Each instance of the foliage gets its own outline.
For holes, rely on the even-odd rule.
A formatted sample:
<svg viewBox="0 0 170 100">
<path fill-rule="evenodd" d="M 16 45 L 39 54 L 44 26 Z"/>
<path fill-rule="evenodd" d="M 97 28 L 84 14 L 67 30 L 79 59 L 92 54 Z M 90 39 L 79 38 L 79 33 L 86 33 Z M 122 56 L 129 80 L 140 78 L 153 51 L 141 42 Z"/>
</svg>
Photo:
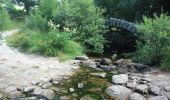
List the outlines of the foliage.
<svg viewBox="0 0 170 100">
<path fill-rule="evenodd" d="M 9 15 L 8 14 L 5 8 L 0 5 L 0 31 L 2 31 L 6 29 L 10 21 Z"/>
<path fill-rule="evenodd" d="M 48 21 L 46 17 L 42 17 L 41 14 L 40 14 L 37 12 L 33 13 L 35 14 L 29 14 L 31 15 L 27 17 L 25 22 L 27 27 L 33 30 L 39 30 L 44 31 L 48 31 Z"/>
<path fill-rule="evenodd" d="M 71 41 L 70 35 L 69 33 L 63 32 L 61 33 L 57 31 L 51 31 L 45 34 L 46 33 L 41 33 L 37 31 L 32 31 L 26 30 L 26 32 L 25 33 L 21 32 L 13 35 L 7 38 L 7 42 L 11 44 L 11 46 L 16 47 L 20 47 L 26 51 L 32 53 L 38 53 L 42 54 L 46 56 L 57 56 L 62 59 L 60 60 L 65 60 L 71 58 L 75 57 L 74 56 L 82 54 L 83 50 L 83 48 L 77 43 L 72 40 Z"/>
<path fill-rule="evenodd" d="M 102 15 L 104 11 L 104 10 L 98 7 L 94 6 L 94 1 L 92 0 L 71 0 L 73 1 L 66 0 L 61 1 L 63 2 L 58 2 L 57 10 L 55 14 L 54 15 L 54 20 L 53 18 L 54 23 L 59 24 L 62 31 L 65 28 L 67 28 L 72 31 L 75 30 L 76 30 L 76 32 L 73 36 L 76 41 L 79 41 L 86 47 L 87 51 L 87 52 L 96 53 L 103 53 L 103 49 L 105 42 L 105 38 L 104 40 L 103 33 L 105 32 L 104 23 L 105 23 L 104 19 Z"/>
<path fill-rule="evenodd" d="M 107 10 L 105 14 L 106 17 L 114 17 L 127 20 L 130 21 L 137 21 L 142 20 L 143 15 L 148 16 L 152 16 L 154 12 L 155 13 L 161 13 L 162 10 L 166 12 L 170 10 L 168 5 L 170 2 L 169 0 L 95 0 L 95 4 L 98 6 L 100 6 L 106 8 Z"/>
<path fill-rule="evenodd" d="M 154 19 L 144 17 L 144 22 L 140 24 L 139 25 L 138 27 L 141 33 L 140 40 L 138 44 L 138 49 L 135 55 L 135 60 L 149 64 L 153 63 L 157 64 L 162 65 L 165 67 L 169 66 L 170 65 L 166 65 L 170 62 L 170 54 L 169 56 L 170 48 L 170 17 L 164 14 L 159 15 L 161 16 L 156 16 L 156 14 Z"/>
<path fill-rule="evenodd" d="M 34 30 L 40 29 L 38 30 L 42 31 L 47 31 L 51 29 L 49 28 L 55 29 L 59 28 L 60 32 L 62 32 L 66 31 L 73 32 L 72 38 L 76 41 L 81 43 L 82 44 L 83 44 L 87 51 L 87 52 L 98 53 L 98 54 L 103 53 L 104 46 L 105 42 L 106 42 L 104 36 L 103 38 L 103 34 L 105 31 L 105 27 L 104 23 L 105 23 L 104 19 L 102 15 L 104 11 L 104 10 L 99 8 L 99 7 L 94 6 L 93 2 L 95 1 L 91 0 L 75 0 L 71 1 L 67 0 L 58 1 L 54 0 L 41 0 L 39 4 L 39 9 L 37 10 L 32 11 L 31 15 L 26 19 L 26 26 Z M 49 25 L 50 27 L 47 26 Z"/>
</svg>

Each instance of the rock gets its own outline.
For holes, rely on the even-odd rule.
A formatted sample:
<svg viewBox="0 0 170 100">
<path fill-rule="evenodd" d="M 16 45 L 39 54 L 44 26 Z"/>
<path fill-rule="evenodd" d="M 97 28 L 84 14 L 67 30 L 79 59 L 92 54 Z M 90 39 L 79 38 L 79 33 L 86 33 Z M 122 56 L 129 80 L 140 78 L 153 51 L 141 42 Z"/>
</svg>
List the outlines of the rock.
<svg viewBox="0 0 170 100">
<path fill-rule="evenodd" d="M 10 87 L 6 88 L 5 92 L 8 93 L 12 92 L 17 91 L 17 87 L 13 86 L 8 86 Z"/>
<path fill-rule="evenodd" d="M 102 65 L 111 65 L 112 64 L 112 60 L 107 58 L 102 58 L 101 62 L 99 63 Z"/>
<path fill-rule="evenodd" d="M 133 82 L 127 83 L 127 87 L 132 89 L 135 90 L 135 89 L 137 85 L 137 84 L 134 80 Z"/>
<path fill-rule="evenodd" d="M 112 78 L 112 82 L 115 84 L 124 84 L 128 83 L 128 75 L 124 74 L 120 74 L 118 75 L 113 75 Z"/>
<path fill-rule="evenodd" d="M 155 95 L 160 95 L 161 89 L 159 86 L 150 86 L 150 92 Z"/>
<path fill-rule="evenodd" d="M 82 61 L 84 62 L 80 62 L 80 66 L 85 67 L 87 67 L 92 68 L 98 70 L 102 70 L 98 68 L 97 67 L 97 66 L 95 62 L 91 61 Z"/>
<path fill-rule="evenodd" d="M 127 63 L 131 63 L 131 60 L 125 59 L 120 59 L 116 61 L 115 64 L 122 64 Z"/>
<path fill-rule="evenodd" d="M 46 89 L 42 89 L 38 87 L 36 88 L 35 89 L 33 93 L 33 95 L 40 95 L 45 97 L 49 99 L 50 100 L 52 100 L 55 94 L 52 90 Z"/>
<path fill-rule="evenodd" d="M 97 68 L 104 69 L 102 70 L 110 71 L 114 70 L 115 66 L 102 65 L 97 65 Z"/>
<path fill-rule="evenodd" d="M 170 92 L 170 86 L 166 86 L 164 87 L 165 91 Z"/>
<path fill-rule="evenodd" d="M 114 85 L 109 87 L 105 90 L 105 93 L 112 97 L 113 98 L 115 98 L 117 100 L 127 100 L 128 96 L 133 92 L 131 90 L 125 87 L 118 85 Z"/>
<path fill-rule="evenodd" d="M 17 98 L 23 96 L 23 94 L 19 91 L 15 91 L 11 92 L 7 94 L 9 98 Z"/>
<path fill-rule="evenodd" d="M 39 95 L 41 95 L 49 99 L 50 100 L 52 100 L 54 98 L 55 94 L 52 90 L 44 89 L 46 90 L 42 90 L 44 91 Z"/>
<path fill-rule="evenodd" d="M 48 89 L 53 85 L 50 83 L 44 83 L 46 84 L 42 85 L 42 88 L 44 89 Z"/>
<path fill-rule="evenodd" d="M 119 72 L 120 73 L 130 73 L 128 72 L 135 73 L 139 71 L 132 65 L 130 64 L 119 64 L 117 68 L 117 69 Z"/>
<path fill-rule="evenodd" d="M 31 84 L 34 85 L 38 85 L 39 83 L 39 81 L 32 81 Z"/>
<path fill-rule="evenodd" d="M 36 97 L 28 97 L 24 98 L 20 98 L 19 100 L 38 100 L 38 98 Z M 17 98 L 17 100 L 18 100 L 18 99 Z"/>
<path fill-rule="evenodd" d="M 52 81 L 52 84 L 57 85 L 61 82 L 58 81 Z"/>
<path fill-rule="evenodd" d="M 141 78 L 142 82 L 143 81 L 151 82 L 151 79 L 147 78 Z"/>
<path fill-rule="evenodd" d="M 37 88 L 34 88 L 33 94 L 35 95 L 39 95 L 42 94 L 43 91 L 44 90 L 39 87 L 35 87 Z"/>
<path fill-rule="evenodd" d="M 136 90 L 142 93 L 148 93 L 148 85 L 144 84 L 140 84 L 142 85 L 137 85 L 136 88 Z"/>
<path fill-rule="evenodd" d="M 40 81 L 44 82 L 43 83 L 52 81 L 52 78 L 43 77 L 39 79 L 41 80 Z"/>
<path fill-rule="evenodd" d="M 70 88 L 70 90 L 69 88 L 70 92 L 74 92 L 75 91 L 74 88 Z"/>
<path fill-rule="evenodd" d="M 25 93 L 33 92 L 34 91 L 34 87 L 29 86 L 29 87 L 24 88 L 23 91 Z"/>
<path fill-rule="evenodd" d="M 78 83 L 78 88 L 83 88 L 84 86 L 84 84 L 82 83 Z"/>
<path fill-rule="evenodd" d="M 153 97 L 147 99 L 149 100 L 168 100 L 168 98 L 164 96 L 157 96 Z"/>
<path fill-rule="evenodd" d="M 111 58 L 112 58 L 112 61 L 115 61 L 117 58 L 117 54 L 113 54 Z"/>
<path fill-rule="evenodd" d="M 90 75 L 95 77 L 106 78 L 106 73 L 90 73 Z"/>
<path fill-rule="evenodd" d="M 79 56 L 75 57 L 75 60 L 87 61 L 89 58 L 86 56 Z"/>
<path fill-rule="evenodd" d="M 167 93 L 167 96 L 168 100 L 170 100 L 170 93 Z"/>
<path fill-rule="evenodd" d="M 0 100 L 3 99 L 3 95 L 1 93 L 0 96 Z"/>
<path fill-rule="evenodd" d="M 88 95 L 86 95 L 81 98 L 79 99 L 82 100 L 97 100 Z"/>
<path fill-rule="evenodd" d="M 70 100 L 70 97 L 68 96 L 61 96 L 61 98 L 60 96 L 58 100 Z"/>
<path fill-rule="evenodd" d="M 150 71 L 150 68 L 147 66 L 143 64 L 137 63 L 133 63 L 134 67 L 140 71 L 140 72 L 145 71 Z"/>
<path fill-rule="evenodd" d="M 141 94 L 137 93 L 134 93 L 130 95 L 128 99 L 129 100 L 146 100 Z"/>
</svg>

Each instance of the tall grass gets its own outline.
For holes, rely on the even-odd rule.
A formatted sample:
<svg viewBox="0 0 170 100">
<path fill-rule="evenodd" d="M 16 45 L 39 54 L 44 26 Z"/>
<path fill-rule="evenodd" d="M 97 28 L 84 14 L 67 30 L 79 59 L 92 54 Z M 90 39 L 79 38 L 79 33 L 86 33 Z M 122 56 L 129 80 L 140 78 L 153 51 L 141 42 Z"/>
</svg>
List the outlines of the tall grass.
<svg viewBox="0 0 170 100">
<path fill-rule="evenodd" d="M 47 56 L 55 56 L 59 57 L 60 60 L 65 60 L 73 58 L 78 55 L 81 55 L 83 53 L 83 49 L 80 44 L 79 44 L 72 40 L 69 33 L 65 33 L 65 32 L 60 33 L 59 31 L 52 31 L 45 33 L 40 32 L 36 31 L 32 31 L 26 30 L 26 32 L 22 32 L 22 31 L 16 34 L 14 34 L 10 36 L 7 38 L 7 42 L 12 46 L 15 47 L 19 47 L 23 50 L 29 53 L 38 53 Z"/>
</svg>

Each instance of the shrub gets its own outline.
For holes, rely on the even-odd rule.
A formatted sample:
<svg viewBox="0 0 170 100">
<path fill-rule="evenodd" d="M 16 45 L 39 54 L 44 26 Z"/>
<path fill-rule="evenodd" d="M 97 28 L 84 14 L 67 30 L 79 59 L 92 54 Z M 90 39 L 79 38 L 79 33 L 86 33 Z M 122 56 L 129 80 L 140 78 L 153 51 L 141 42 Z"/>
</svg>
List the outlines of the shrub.
<svg viewBox="0 0 170 100">
<path fill-rule="evenodd" d="M 99 53 L 97 54 L 103 53 L 103 50 L 105 42 L 106 42 L 104 36 L 103 38 L 103 33 L 105 33 L 105 21 L 103 15 L 104 10 L 100 8 L 95 6 L 93 0 L 62 0 L 62 2 L 58 2 L 57 10 L 54 14 L 54 16 L 53 20 L 55 24 L 60 24 L 60 28 L 64 30 L 64 27 L 69 28 L 69 30 L 76 30 L 76 32 L 73 36 L 73 38 L 77 41 L 81 42 L 85 47 L 87 51 L 87 52 L 94 53 Z"/>
<path fill-rule="evenodd" d="M 141 33 L 142 33 L 140 37 L 140 41 L 138 41 L 138 49 L 135 56 L 135 60 L 141 62 L 143 62 L 149 64 L 153 63 L 161 65 L 168 68 L 167 66 L 169 66 L 168 64 L 170 61 L 170 26 L 170 17 L 165 15 L 166 14 L 162 14 L 159 16 L 155 16 L 155 19 L 149 18 L 144 17 L 144 22 L 140 24 L 139 24 L 138 28 Z"/>
<path fill-rule="evenodd" d="M 73 41 L 70 37 L 70 33 L 61 32 L 63 33 L 61 33 L 57 31 L 51 31 L 45 34 L 37 31 L 32 31 L 26 30 L 26 32 L 21 32 L 13 35 L 7 38 L 7 42 L 11 44 L 9 45 L 16 47 L 20 47 L 24 50 L 31 53 L 38 53 L 42 54 L 46 56 L 57 56 L 63 60 L 69 59 L 74 57 L 83 53 L 83 48 L 77 43 Z"/>
<path fill-rule="evenodd" d="M 48 21 L 46 17 L 42 17 L 41 14 L 40 14 L 37 12 L 33 13 L 35 14 L 29 14 L 31 15 L 27 17 L 25 22 L 27 27 L 33 30 L 39 30 L 44 31 L 48 31 Z"/>
</svg>

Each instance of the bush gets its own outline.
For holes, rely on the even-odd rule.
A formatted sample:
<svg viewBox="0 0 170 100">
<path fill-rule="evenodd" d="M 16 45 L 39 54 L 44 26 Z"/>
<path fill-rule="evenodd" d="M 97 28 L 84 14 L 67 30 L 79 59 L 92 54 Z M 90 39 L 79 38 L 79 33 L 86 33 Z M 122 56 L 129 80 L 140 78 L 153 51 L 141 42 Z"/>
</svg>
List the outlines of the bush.
<svg viewBox="0 0 170 100">
<path fill-rule="evenodd" d="M 24 50 L 31 53 L 38 53 L 42 54 L 46 56 L 57 56 L 63 60 L 69 59 L 74 57 L 83 53 L 83 48 L 77 43 L 70 39 L 70 33 L 63 32 L 61 33 L 57 31 L 51 31 L 45 34 L 37 31 L 28 31 L 27 29 L 25 33 L 21 32 L 13 35 L 7 38 L 7 42 L 11 44 L 9 45 L 16 47 L 20 47 Z"/>
<path fill-rule="evenodd" d="M 48 25 L 48 21 L 46 17 L 42 17 L 41 14 L 40 14 L 37 12 L 33 13 L 35 14 L 29 14 L 31 15 L 27 17 L 25 22 L 27 27 L 33 30 L 39 30 L 44 31 L 48 31 L 48 27 L 49 29 Z"/>
<path fill-rule="evenodd" d="M 147 64 L 156 64 L 161 65 L 166 68 L 168 68 L 170 60 L 170 17 L 165 15 L 166 14 L 162 14 L 159 16 L 155 16 L 155 18 L 153 19 L 144 17 L 144 22 L 140 24 L 139 24 L 138 28 L 141 33 L 142 33 L 140 37 L 140 41 L 138 41 L 138 49 L 135 56 L 135 60 L 139 62 L 143 62 Z"/>
<path fill-rule="evenodd" d="M 53 20 L 55 24 L 59 24 L 61 30 L 64 30 L 64 28 L 68 28 L 71 31 L 76 30 L 76 32 L 73 36 L 73 38 L 77 41 L 81 42 L 85 47 L 87 51 L 88 52 L 92 53 L 96 53 L 100 54 L 103 53 L 104 44 L 106 43 L 104 36 L 103 38 L 103 33 L 105 33 L 105 21 L 103 15 L 104 10 L 100 8 L 95 6 L 93 0 L 62 0 L 62 2 L 58 2 L 57 10 L 54 14 L 54 16 Z"/>
</svg>

